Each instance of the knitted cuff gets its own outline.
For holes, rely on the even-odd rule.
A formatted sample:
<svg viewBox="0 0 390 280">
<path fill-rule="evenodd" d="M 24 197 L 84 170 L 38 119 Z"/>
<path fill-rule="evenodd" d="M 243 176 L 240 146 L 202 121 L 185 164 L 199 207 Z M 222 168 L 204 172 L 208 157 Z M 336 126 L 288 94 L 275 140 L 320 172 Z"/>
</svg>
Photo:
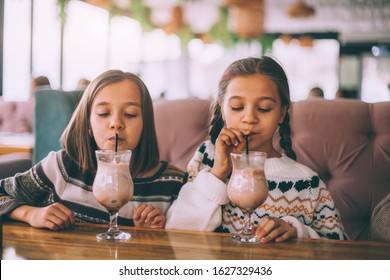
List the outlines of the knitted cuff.
<svg viewBox="0 0 390 280">
<path fill-rule="evenodd" d="M 211 200 L 216 202 L 221 205 L 228 204 L 229 200 L 227 193 L 227 185 L 210 172 L 210 168 L 206 168 L 201 170 L 196 177 L 193 182 L 199 192 L 207 198 Z"/>
</svg>

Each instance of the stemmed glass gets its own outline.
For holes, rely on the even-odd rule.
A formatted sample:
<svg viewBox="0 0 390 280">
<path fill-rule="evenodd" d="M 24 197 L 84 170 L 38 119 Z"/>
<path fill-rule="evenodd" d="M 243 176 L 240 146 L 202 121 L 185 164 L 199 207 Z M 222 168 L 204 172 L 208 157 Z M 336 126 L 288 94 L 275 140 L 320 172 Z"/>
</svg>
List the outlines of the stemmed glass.
<svg viewBox="0 0 390 280">
<path fill-rule="evenodd" d="M 243 231 L 238 235 L 233 235 L 230 239 L 241 244 L 247 244 L 258 243 L 260 240 L 256 237 L 252 231 L 251 216 L 254 210 L 264 203 L 268 195 L 268 185 L 264 171 L 264 162 L 267 157 L 266 153 L 262 152 L 250 151 L 246 153 L 244 152 L 240 154 L 236 153 L 231 153 L 233 168 L 231 177 L 227 189 L 229 198 L 233 204 L 240 207 L 245 216 L 245 225 Z"/>
<path fill-rule="evenodd" d="M 97 234 L 96 237 L 99 240 L 117 240 L 124 241 L 131 238 L 131 234 L 120 230 L 117 223 L 118 217 L 118 210 L 128 202 L 129 202 L 134 192 L 134 186 L 130 171 L 130 160 L 132 153 L 130 150 L 121 150 L 117 151 L 109 150 L 95 150 L 98 166 L 92 189 L 94 195 L 98 202 L 108 210 L 110 217 L 110 226 L 107 232 Z"/>
</svg>

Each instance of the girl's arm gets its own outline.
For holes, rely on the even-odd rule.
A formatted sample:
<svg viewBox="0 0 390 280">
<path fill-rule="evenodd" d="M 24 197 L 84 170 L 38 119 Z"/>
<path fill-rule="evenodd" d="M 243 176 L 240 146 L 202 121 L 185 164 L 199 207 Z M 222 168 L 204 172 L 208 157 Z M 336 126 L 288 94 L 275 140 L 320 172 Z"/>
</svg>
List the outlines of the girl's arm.
<svg viewBox="0 0 390 280">
<path fill-rule="evenodd" d="M 73 212 L 63 205 L 55 202 L 49 199 L 43 204 L 42 200 L 50 196 L 51 190 L 45 185 L 41 183 L 41 178 L 37 177 L 39 173 L 38 170 L 43 169 L 45 165 L 49 166 L 53 166 L 53 162 L 56 162 L 56 154 L 52 152 L 46 158 L 36 165 L 30 170 L 23 173 L 19 173 L 12 177 L 0 180 L 0 214 L 8 216 L 9 218 L 29 223 L 32 227 L 45 228 L 56 230 L 67 228 L 76 221 Z M 49 206 L 44 207 L 44 204 Z"/>
<path fill-rule="evenodd" d="M 8 217 L 12 219 L 25 222 L 36 228 L 47 228 L 51 230 L 59 230 L 66 229 L 70 227 L 75 223 L 75 218 L 73 212 L 69 209 L 63 205 L 59 203 L 55 203 L 45 207 L 36 207 L 27 205 L 23 205 L 17 208 L 8 214 Z"/>
<path fill-rule="evenodd" d="M 214 145 L 209 141 L 205 141 L 199 148 L 191 160 L 187 169 L 189 176 L 188 181 L 181 189 L 177 199 L 173 203 L 168 210 L 166 214 L 167 219 L 165 228 L 170 229 L 178 229 L 200 231 L 213 231 L 222 224 L 222 212 L 221 205 L 227 204 L 229 201 L 227 194 L 227 187 L 225 182 L 219 179 L 217 174 L 212 174 L 211 169 L 215 162 L 214 153 Z"/>
<path fill-rule="evenodd" d="M 168 210 L 167 214 L 166 229 L 177 229 L 199 231 L 214 231 L 217 227 L 221 225 L 222 221 L 221 205 L 228 203 L 227 190 L 226 184 L 210 173 L 210 168 L 206 168 L 200 171 L 193 181 L 187 182 L 182 188 L 177 199 L 176 199 Z"/>
</svg>

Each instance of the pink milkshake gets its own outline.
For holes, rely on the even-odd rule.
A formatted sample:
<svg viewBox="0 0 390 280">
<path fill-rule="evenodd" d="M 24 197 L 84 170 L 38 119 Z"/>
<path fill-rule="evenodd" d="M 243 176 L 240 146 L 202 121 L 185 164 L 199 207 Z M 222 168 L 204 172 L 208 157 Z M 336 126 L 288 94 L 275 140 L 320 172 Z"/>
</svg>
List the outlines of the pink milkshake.
<svg viewBox="0 0 390 280">
<path fill-rule="evenodd" d="M 99 168 L 99 173 L 97 174 L 95 179 L 96 183 L 93 188 L 93 193 L 98 202 L 110 211 L 116 210 L 117 211 L 124 205 L 129 201 L 133 194 L 134 190 L 132 180 L 129 180 L 129 165 L 125 163 L 121 163 L 111 162 L 112 163 L 101 162 Z"/>
<path fill-rule="evenodd" d="M 131 238 L 131 234 L 120 230 L 118 226 L 118 210 L 130 200 L 134 192 L 134 186 L 130 171 L 130 162 L 132 151 L 130 150 L 122 150 L 118 151 L 116 147 L 114 150 L 96 150 L 97 170 L 92 188 L 94 196 L 98 202 L 108 210 L 110 221 L 110 227 L 108 231 L 96 235 L 97 240 L 119 240 L 124 241 Z M 116 140 L 118 137 L 116 133 Z"/>
<path fill-rule="evenodd" d="M 247 151 L 241 154 L 235 153 L 231 153 L 231 156 L 233 168 L 232 173 L 227 190 L 229 198 L 234 204 L 240 208 L 244 214 L 244 226 L 241 231 L 240 234 L 231 236 L 231 239 L 235 242 L 242 244 L 254 244 L 260 242 L 252 230 L 251 215 L 255 209 L 266 201 L 268 194 L 268 185 L 264 171 L 264 164 L 267 157 L 266 153 L 258 151 Z"/>
<path fill-rule="evenodd" d="M 268 186 L 265 177 L 264 171 L 262 168 L 258 168 L 246 167 L 246 168 L 238 170 L 235 173 L 231 178 L 232 182 L 229 182 L 228 194 L 231 201 L 236 205 L 243 209 L 255 209 L 263 203 L 266 199 L 268 195 Z"/>
</svg>

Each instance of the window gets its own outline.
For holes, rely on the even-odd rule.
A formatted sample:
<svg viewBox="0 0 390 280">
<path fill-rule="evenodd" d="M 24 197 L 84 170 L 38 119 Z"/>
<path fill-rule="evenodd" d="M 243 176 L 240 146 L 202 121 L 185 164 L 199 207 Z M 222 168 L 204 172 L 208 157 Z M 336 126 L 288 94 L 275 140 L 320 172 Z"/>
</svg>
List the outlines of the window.
<svg viewBox="0 0 390 280">
<path fill-rule="evenodd" d="M 306 99 L 311 88 L 316 87 L 320 87 L 324 92 L 325 99 L 334 99 L 339 84 L 338 73 L 339 43 L 335 40 L 329 39 L 313 40 L 312 45 L 307 47 L 302 47 L 297 39 L 293 39 L 287 44 L 279 38 L 273 42 L 273 54 L 282 64 L 286 72 L 289 81 L 291 100 L 297 101 Z"/>
</svg>

